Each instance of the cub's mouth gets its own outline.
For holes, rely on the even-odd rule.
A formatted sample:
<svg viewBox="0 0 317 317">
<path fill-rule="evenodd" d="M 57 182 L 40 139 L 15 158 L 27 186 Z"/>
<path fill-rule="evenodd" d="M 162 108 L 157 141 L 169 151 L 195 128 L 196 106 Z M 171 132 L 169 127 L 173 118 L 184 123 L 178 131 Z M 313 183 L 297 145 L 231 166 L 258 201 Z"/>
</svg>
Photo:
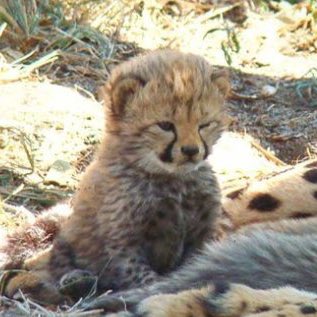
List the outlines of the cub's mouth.
<svg viewBox="0 0 317 317">
<path fill-rule="evenodd" d="M 199 164 L 202 160 L 188 159 L 186 160 L 185 160 L 179 163 L 178 165 L 181 165 L 179 166 L 184 165 L 191 166 Z"/>
<path fill-rule="evenodd" d="M 172 157 L 172 156 L 167 155 L 164 153 L 163 153 L 159 155 L 159 159 L 164 163 L 170 164 L 174 164 L 177 166 L 191 166 L 199 164 L 202 160 L 191 158 L 185 158 L 179 161 L 174 160 Z"/>
</svg>

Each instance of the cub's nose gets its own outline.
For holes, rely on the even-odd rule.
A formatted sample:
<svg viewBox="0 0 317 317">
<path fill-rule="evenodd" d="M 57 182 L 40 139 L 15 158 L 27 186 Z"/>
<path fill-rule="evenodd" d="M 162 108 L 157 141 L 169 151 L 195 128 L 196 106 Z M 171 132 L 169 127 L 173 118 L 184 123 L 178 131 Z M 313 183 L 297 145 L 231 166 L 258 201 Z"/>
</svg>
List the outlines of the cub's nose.
<svg viewBox="0 0 317 317">
<path fill-rule="evenodd" d="M 185 155 L 191 157 L 199 153 L 199 148 L 196 146 L 182 146 L 181 148 L 181 152 Z"/>
</svg>

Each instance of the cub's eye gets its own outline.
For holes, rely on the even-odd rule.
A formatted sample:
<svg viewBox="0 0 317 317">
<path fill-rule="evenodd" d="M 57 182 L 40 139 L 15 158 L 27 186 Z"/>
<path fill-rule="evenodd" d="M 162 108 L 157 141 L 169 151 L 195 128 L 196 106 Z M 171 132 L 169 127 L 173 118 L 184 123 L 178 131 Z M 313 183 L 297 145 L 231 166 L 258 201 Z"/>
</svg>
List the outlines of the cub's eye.
<svg viewBox="0 0 317 317">
<path fill-rule="evenodd" d="M 163 121 L 156 124 L 163 130 L 166 131 L 173 131 L 174 129 L 174 124 L 168 121 Z"/>
<path fill-rule="evenodd" d="M 214 121 L 212 121 L 207 123 L 206 123 L 199 126 L 199 130 L 209 127 L 216 128 L 218 126 L 218 122 Z"/>
</svg>

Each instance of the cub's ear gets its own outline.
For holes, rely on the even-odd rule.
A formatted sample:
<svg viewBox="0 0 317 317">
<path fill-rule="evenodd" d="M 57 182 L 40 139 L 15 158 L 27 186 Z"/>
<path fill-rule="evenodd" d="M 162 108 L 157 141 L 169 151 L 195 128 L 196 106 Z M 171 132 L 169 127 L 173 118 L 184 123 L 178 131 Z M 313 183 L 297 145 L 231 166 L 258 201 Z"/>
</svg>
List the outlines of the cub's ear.
<svg viewBox="0 0 317 317">
<path fill-rule="evenodd" d="M 126 105 L 141 88 L 145 86 L 146 82 L 142 79 L 136 76 L 130 76 L 119 78 L 110 84 L 107 88 L 110 99 L 110 109 L 113 114 L 119 116 L 123 114 L 125 109 Z"/>
<path fill-rule="evenodd" d="M 220 94 L 224 97 L 226 97 L 228 94 L 230 89 L 229 76 L 229 72 L 226 70 L 215 70 L 211 75 L 211 79 L 212 83 L 216 85 L 218 87 Z"/>
</svg>

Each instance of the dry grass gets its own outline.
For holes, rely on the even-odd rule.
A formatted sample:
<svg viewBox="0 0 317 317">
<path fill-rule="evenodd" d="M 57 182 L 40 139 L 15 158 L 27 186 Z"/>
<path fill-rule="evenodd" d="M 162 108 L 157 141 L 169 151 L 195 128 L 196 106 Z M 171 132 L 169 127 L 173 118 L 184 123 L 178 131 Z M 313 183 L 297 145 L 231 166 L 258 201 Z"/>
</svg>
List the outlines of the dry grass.
<svg viewBox="0 0 317 317">
<path fill-rule="evenodd" d="M 33 70 L 40 68 L 42 74 L 48 74 L 50 78 L 56 81 L 61 80 L 65 81 L 64 74 L 68 73 L 68 81 L 77 80 L 82 81 L 86 78 L 92 78 L 94 85 L 101 83 L 107 78 L 111 65 L 138 53 L 137 47 L 127 42 L 135 42 L 140 47 L 147 49 L 155 49 L 161 47 L 181 48 L 185 50 L 198 51 L 206 51 L 206 37 L 218 37 L 226 61 L 230 63 L 231 57 L 238 49 L 238 43 L 233 24 L 223 19 L 224 15 L 236 12 L 235 16 L 245 16 L 244 5 L 240 2 L 216 8 L 210 4 L 206 5 L 180 0 L 173 2 L 152 0 L 144 2 L 139 0 L 127 1 L 128 0 L 104 1 L 69 0 L 61 2 L 56 0 L 43 0 L 39 1 L 31 0 L 20 1 L 0 0 L 0 23 L 2 20 L 2 40 L 10 43 L 9 47 L 2 51 L 3 64 L 10 69 L 5 71 L 4 81 L 20 79 L 16 70 L 6 64 L 13 62 L 17 63 L 22 62 L 28 66 L 20 76 L 24 77 L 29 75 Z M 191 41 L 193 37 L 202 40 L 199 47 Z M 179 36 L 180 29 L 183 34 Z"/>
<path fill-rule="evenodd" d="M 21 293 L 21 295 L 24 300 L 21 302 L 3 297 L 0 300 L 2 307 L 10 307 L 6 312 L 5 317 L 22 317 L 26 316 L 31 317 L 76 317 L 99 317 L 104 316 L 103 309 L 86 311 L 77 307 L 83 302 L 81 301 L 78 303 L 71 307 L 65 307 L 56 311 L 53 311 L 40 305 L 25 297 Z"/>
<path fill-rule="evenodd" d="M 230 62 L 230 55 L 234 53 L 237 45 L 232 45 L 235 38 L 234 24 L 230 20 L 224 19 L 224 16 L 233 13 L 234 18 L 242 21 L 245 17 L 245 6 L 243 2 L 236 1 L 232 4 L 227 4 L 217 7 L 211 4 L 200 5 L 197 0 L 195 3 L 180 0 L 171 2 L 154 0 L 148 1 L 130 1 L 118 0 L 116 1 L 87 1 L 77 7 L 78 11 L 83 12 L 81 16 L 80 22 L 88 23 L 102 32 L 106 34 L 111 34 L 115 36 L 119 36 L 123 41 L 132 41 L 136 43 L 141 47 L 147 49 L 155 49 L 164 47 L 177 48 L 185 51 L 198 52 L 202 54 L 206 53 L 209 43 L 207 37 L 211 36 L 219 39 L 219 48 L 223 50 L 223 56 Z M 69 7 L 70 6 L 77 0 L 68 0 Z M 72 11 L 73 16 L 76 16 L 76 11 Z M 192 41 L 193 37 L 197 40 Z"/>
<path fill-rule="evenodd" d="M 308 73 L 304 75 L 304 79 L 298 82 L 295 87 L 296 91 L 296 92 L 301 99 L 307 104 L 308 104 L 313 107 L 317 107 L 317 102 L 314 97 L 317 93 L 317 68 L 313 68 L 308 71 Z M 309 101 L 311 102 L 307 102 L 307 100 Z"/>
<path fill-rule="evenodd" d="M 105 81 L 109 72 L 109 65 L 135 54 L 136 50 L 133 45 L 121 43 L 112 38 L 102 34 L 97 30 L 87 25 L 79 24 L 72 20 L 68 20 L 64 13 L 62 5 L 57 1 L 38 1 L 32 0 L 20 1 L 0 0 L 0 16 L 2 39 L 5 43 L 9 43 L 0 56 L 1 65 L 0 82 L 12 81 L 28 76 L 36 70 L 40 70 L 42 74 L 47 74 L 51 80 L 58 81 L 67 72 L 69 81 L 84 78 L 90 78 L 97 84 Z"/>
</svg>

